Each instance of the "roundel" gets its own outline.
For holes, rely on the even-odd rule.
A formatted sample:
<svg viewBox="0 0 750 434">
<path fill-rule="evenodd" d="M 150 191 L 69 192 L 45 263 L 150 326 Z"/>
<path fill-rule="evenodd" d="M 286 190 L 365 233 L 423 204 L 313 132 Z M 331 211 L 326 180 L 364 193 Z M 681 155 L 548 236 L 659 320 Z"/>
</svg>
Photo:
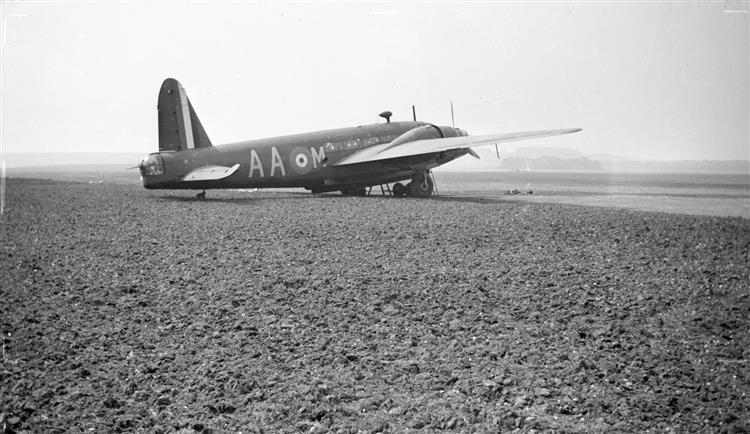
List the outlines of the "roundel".
<svg viewBox="0 0 750 434">
<path fill-rule="evenodd" d="M 313 167 L 313 163 L 312 156 L 309 150 L 301 147 L 297 147 L 292 150 L 289 157 L 290 159 L 290 165 L 292 169 L 295 173 L 300 175 L 307 174 Z"/>
</svg>

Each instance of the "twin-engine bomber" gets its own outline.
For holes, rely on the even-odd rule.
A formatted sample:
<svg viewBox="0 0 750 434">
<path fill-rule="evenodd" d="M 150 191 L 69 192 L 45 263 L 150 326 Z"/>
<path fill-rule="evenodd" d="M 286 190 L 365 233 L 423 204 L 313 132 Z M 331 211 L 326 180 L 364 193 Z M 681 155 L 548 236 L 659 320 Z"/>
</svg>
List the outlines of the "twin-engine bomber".
<svg viewBox="0 0 750 434">
<path fill-rule="evenodd" d="M 471 147 L 578 132 L 579 128 L 471 136 L 463 129 L 415 121 L 390 122 L 391 112 L 380 113 L 385 123 L 321 131 L 214 146 L 210 140 L 182 86 L 176 79 L 168 78 L 162 83 L 158 100 L 159 151 L 142 158 L 139 165 L 144 187 L 148 189 L 183 189 L 204 190 L 198 197 L 205 197 L 205 189 L 240 188 L 276 188 L 303 187 L 315 193 L 339 191 L 346 195 L 364 195 L 367 187 L 395 183 L 391 190 L 394 196 L 430 197 L 435 187 L 429 170 L 467 154 L 478 157 Z"/>
</svg>

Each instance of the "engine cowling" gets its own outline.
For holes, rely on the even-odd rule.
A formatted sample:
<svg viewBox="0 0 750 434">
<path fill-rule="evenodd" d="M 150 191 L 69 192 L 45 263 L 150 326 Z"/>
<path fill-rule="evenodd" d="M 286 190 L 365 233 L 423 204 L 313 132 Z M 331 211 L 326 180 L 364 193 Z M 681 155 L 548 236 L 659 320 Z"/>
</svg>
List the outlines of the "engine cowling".
<svg viewBox="0 0 750 434">
<path fill-rule="evenodd" d="M 394 139 L 386 149 L 392 148 L 401 144 L 418 140 L 444 138 L 445 136 L 439 127 L 431 124 L 416 127 L 406 132 Z"/>
</svg>

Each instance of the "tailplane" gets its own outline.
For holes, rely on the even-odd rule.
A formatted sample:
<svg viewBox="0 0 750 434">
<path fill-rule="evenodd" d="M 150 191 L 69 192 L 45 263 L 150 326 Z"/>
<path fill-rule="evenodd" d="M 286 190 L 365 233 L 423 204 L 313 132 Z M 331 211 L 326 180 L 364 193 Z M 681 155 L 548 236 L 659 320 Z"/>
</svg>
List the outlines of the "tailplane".
<svg viewBox="0 0 750 434">
<path fill-rule="evenodd" d="M 158 101 L 159 151 L 175 151 L 198 148 L 210 147 L 212 144 L 194 110 L 181 84 L 173 78 L 167 78 L 163 83 L 160 90 Z"/>
</svg>

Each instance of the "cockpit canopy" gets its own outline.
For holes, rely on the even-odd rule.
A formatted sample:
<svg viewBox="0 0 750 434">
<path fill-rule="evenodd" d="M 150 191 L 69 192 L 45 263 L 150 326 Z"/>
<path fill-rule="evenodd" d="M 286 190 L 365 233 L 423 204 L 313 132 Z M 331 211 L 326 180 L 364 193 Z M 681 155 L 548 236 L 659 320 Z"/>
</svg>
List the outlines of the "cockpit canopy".
<svg viewBox="0 0 750 434">
<path fill-rule="evenodd" d="M 164 165 L 163 160 L 160 154 L 151 154 L 142 158 L 139 164 L 139 168 L 142 176 L 155 176 L 164 174 Z"/>
</svg>

